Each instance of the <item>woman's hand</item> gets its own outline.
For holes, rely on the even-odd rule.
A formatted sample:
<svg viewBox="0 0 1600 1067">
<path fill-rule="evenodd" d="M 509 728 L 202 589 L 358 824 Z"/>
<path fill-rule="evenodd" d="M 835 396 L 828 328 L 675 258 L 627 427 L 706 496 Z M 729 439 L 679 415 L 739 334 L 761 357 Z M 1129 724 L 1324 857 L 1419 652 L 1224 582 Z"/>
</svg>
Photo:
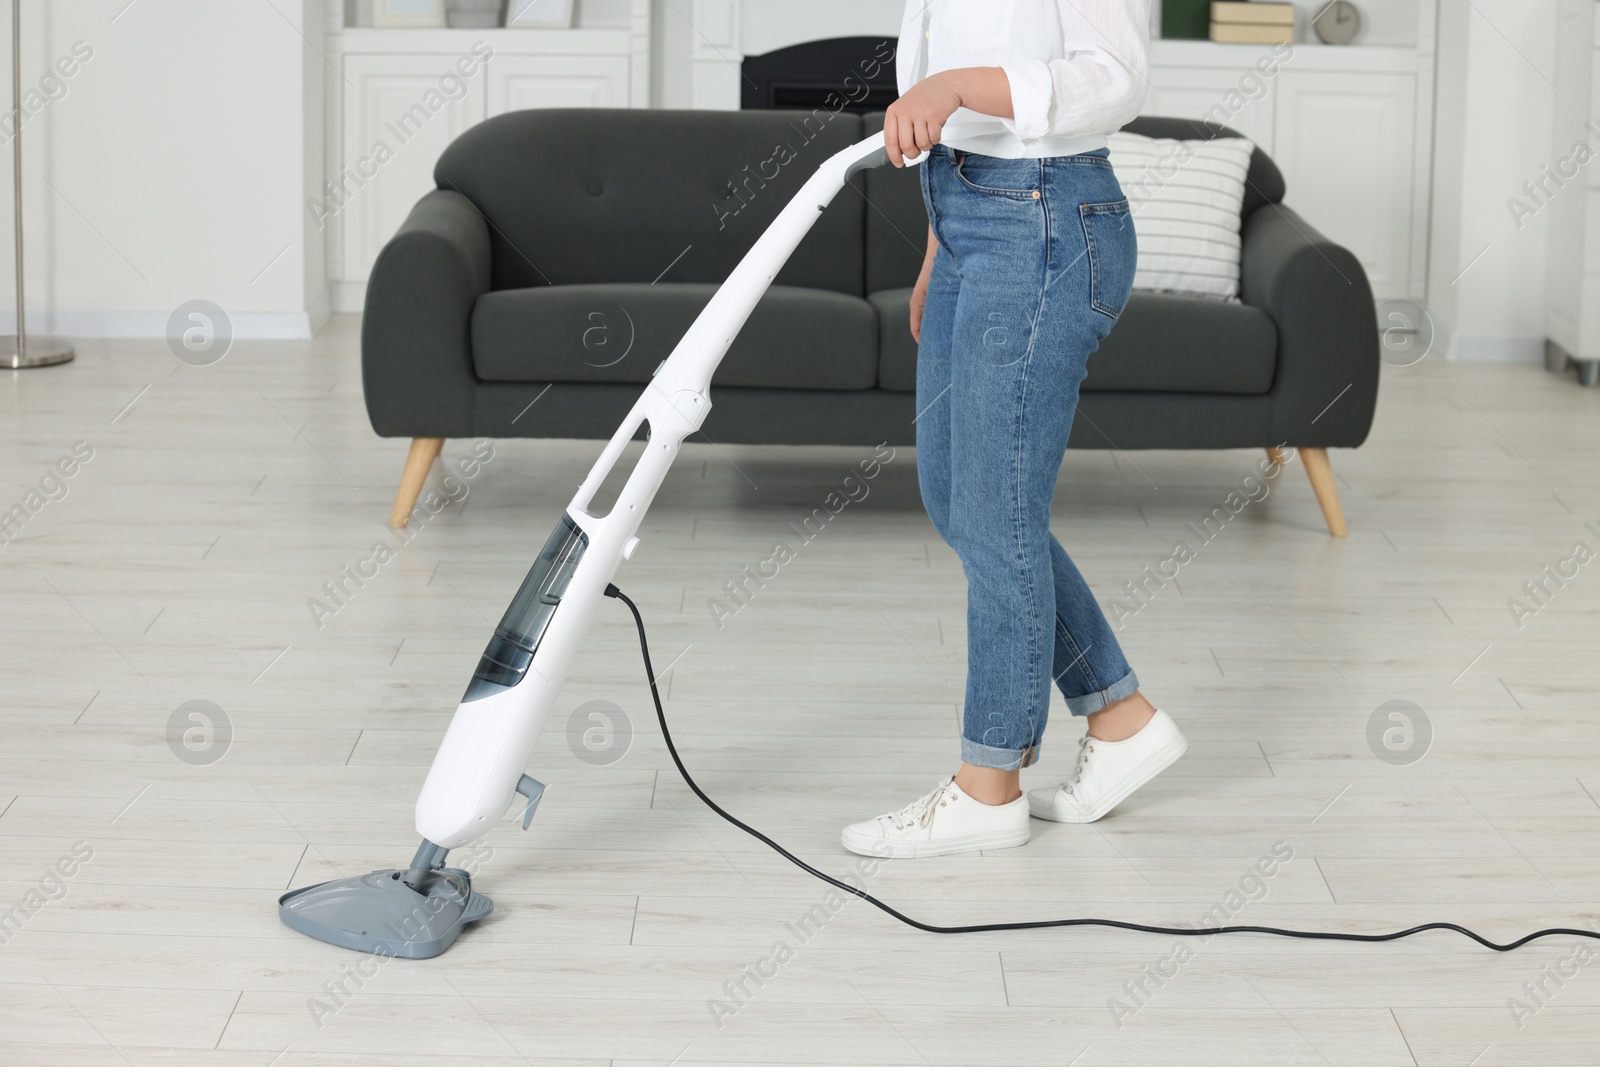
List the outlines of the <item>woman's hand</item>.
<svg viewBox="0 0 1600 1067">
<path fill-rule="evenodd" d="M 914 341 L 920 343 L 920 330 L 932 268 L 938 249 L 937 240 L 930 225 L 927 242 L 927 250 L 921 270 L 912 291 L 910 302 L 910 328 Z"/>
<path fill-rule="evenodd" d="M 1013 117 L 1010 83 L 1001 67 L 972 67 L 943 71 L 919 82 L 887 108 L 884 130 L 885 144 L 890 162 L 897 167 L 903 167 L 907 158 L 917 158 L 942 140 L 943 125 L 955 111 L 963 107 L 980 113 L 1007 118 Z"/>
<path fill-rule="evenodd" d="M 907 157 L 917 158 L 940 141 L 944 122 L 963 105 L 950 70 L 929 77 L 917 83 L 887 108 L 884 126 L 885 144 L 890 162 L 897 167 L 903 167 Z"/>
</svg>

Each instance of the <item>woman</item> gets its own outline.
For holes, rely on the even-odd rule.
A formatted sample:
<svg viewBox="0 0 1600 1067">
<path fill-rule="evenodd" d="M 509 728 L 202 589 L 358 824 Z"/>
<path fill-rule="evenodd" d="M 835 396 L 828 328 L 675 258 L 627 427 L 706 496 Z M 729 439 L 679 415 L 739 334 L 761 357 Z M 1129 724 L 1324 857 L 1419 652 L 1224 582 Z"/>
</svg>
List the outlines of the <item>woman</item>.
<svg viewBox="0 0 1600 1067">
<path fill-rule="evenodd" d="M 1029 840 L 1029 816 L 1079 824 L 1096 820 L 1183 755 L 1188 743 L 1169 717 L 1146 701 L 1089 587 L 1048 527 L 1051 502 L 1088 358 L 1111 329 L 1130 296 L 1137 250 L 1129 208 L 1108 160 L 1108 135 L 1138 114 L 1147 86 L 1148 0 L 908 0 L 897 58 L 901 95 L 885 116 L 885 143 L 893 164 L 930 152 L 920 175 L 930 224 L 925 260 L 911 300 L 910 327 L 918 342 L 917 455 L 922 497 L 935 528 L 958 554 L 968 581 L 968 671 L 959 772 L 903 809 L 844 829 L 843 845 L 866 855 L 916 857 L 1016 846 Z M 1066 783 L 1021 794 L 1018 771 L 1038 758 L 1052 682 L 1059 687 L 1072 714 L 1088 717 L 1074 773 Z"/>
</svg>

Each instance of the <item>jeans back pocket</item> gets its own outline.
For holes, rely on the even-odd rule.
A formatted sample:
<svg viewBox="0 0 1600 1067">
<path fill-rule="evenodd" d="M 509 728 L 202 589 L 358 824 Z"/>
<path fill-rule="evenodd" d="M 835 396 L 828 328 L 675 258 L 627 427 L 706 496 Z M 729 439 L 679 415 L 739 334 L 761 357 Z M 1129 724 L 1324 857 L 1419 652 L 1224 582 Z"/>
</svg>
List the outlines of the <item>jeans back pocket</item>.
<svg viewBox="0 0 1600 1067">
<path fill-rule="evenodd" d="M 1115 202 L 1080 205 L 1080 212 L 1087 245 L 1091 287 L 1091 305 L 1093 309 L 1114 319 L 1120 316 L 1130 297 L 1137 264 L 1137 243 L 1129 202 L 1124 199 Z"/>
</svg>

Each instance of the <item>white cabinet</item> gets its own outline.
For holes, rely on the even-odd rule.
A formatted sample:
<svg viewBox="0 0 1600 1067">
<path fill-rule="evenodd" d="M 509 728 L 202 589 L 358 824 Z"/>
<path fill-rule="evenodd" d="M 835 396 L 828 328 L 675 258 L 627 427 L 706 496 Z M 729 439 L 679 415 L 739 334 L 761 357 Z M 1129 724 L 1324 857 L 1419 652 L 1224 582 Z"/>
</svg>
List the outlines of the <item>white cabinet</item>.
<svg viewBox="0 0 1600 1067">
<path fill-rule="evenodd" d="M 341 174 L 325 203 L 341 219 L 346 277 L 366 277 L 377 255 L 422 195 L 434 187 L 431 167 L 448 144 L 485 116 L 485 73 L 448 83 L 453 100 L 440 85 L 441 71 L 449 66 L 443 57 L 414 55 L 384 56 L 360 55 L 347 57 Z"/>
<path fill-rule="evenodd" d="M 1249 137 L 1275 160 L 1287 183 L 1285 202 L 1328 238 L 1348 248 L 1361 261 L 1377 300 L 1404 299 L 1420 301 L 1424 298 L 1431 115 L 1431 91 L 1424 80 L 1432 63 L 1421 48 L 1340 48 L 1298 45 L 1287 55 L 1275 56 L 1266 47 L 1221 45 L 1204 42 L 1155 41 L 1150 85 L 1143 114 L 1217 120 Z"/>
<path fill-rule="evenodd" d="M 329 57 L 339 73 L 328 78 L 330 132 L 325 194 L 307 205 L 314 220 L 327 231 L 334 311 L 361 311 L 366 281 L 376 257 L 421 197 L 434 188 L 433 169 L 440 155 L 455 138 L 486 118 L 527 108 L 647 107 L 650 101 L 650 0 L 624 0 L 631 19 L 627 25 L 567 29 L 387 30 L 332 27 L 328 35 Z"/>
<path fill-rule="evenodd" d="M 1154 66 L 1150 73 L 1151 86 L 1143 110 L 1143 114 L 1189 118 L 1208 118 L 1239 131 L 1269 154 L 1273 152 L 1276 96 L 1269 92 L 1248 92 L 1240 89 L 1241 74 L 1237 70 L 1184 66 Z"/>
<path fill-rule="evenodd" d="M 533 108 L 559 108 L 628 107 L 629 59 L 624 56 L 502 56 L 489 66 L 488 113 L 490 117 L 509 111 Z"/>
<path fill-rule="evenodd" d="M 1285 72 L 1280 90 L 1273 157 L 1284 175 L 1289 193 L 1285 201 L 1330 239 L 1348 248 L 1360 261 L 1378 300 L 1407 297 L 1413 244 L 1413 183 L 1415 176 L 1415 76 L 1371 73 L 1359 79 L 1332 73 Z"/>
</svg>

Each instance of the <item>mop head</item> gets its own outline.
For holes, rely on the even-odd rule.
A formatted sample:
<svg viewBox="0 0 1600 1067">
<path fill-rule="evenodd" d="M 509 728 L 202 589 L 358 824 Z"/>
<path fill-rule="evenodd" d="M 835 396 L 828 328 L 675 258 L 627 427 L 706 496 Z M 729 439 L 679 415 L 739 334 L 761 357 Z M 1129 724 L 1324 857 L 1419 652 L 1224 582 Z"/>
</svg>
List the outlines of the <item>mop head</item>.
<svg viewBox="0 0 1600 1067">
<path fill-rule="evenodd" d="M 279 898 L 280 917 L 285 924 L 309 937 L 340 947 L 380 955 L 422 960 L 440 955 L 456 940 L 465 925 L 488 916 L 493 909 L 492 899 L 472 891 L 470 874 L 459 868 L 441 868 L 428 871 L 414 888 L 403 880 L 409 872 L 405 869 L 378 870 L 362 876 L 331 881 L 291 891 Z"/>
</svg>

